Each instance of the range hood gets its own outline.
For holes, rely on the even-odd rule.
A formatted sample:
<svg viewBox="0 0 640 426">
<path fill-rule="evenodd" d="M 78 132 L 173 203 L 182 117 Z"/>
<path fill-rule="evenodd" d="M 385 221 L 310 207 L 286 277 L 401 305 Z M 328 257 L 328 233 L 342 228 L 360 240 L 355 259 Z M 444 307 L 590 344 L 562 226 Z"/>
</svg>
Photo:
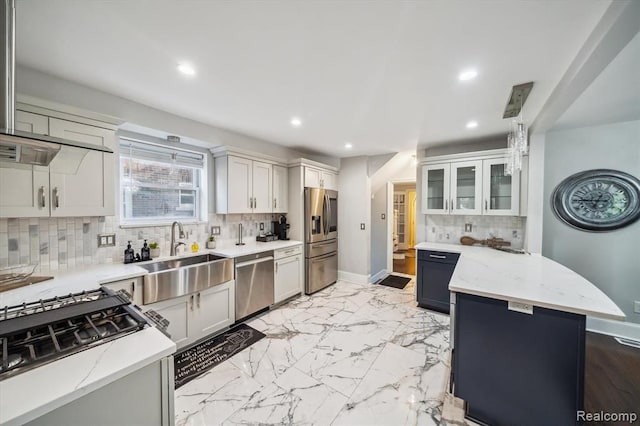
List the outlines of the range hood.
<svg viewBox="0 0 640 426">
<path fill-rule="evenodd" d="M 64 163 L 63 169 L 75 171 L 88 151 L 97 151 L 105 153 L 114 153 L 111 149 L 103 146 L 84 143 L 38 134 L 15 130 L 15 0 L 0 0 L 0 19 L 3 29 L 4 42 L 0 46 L 0 78 L 3 82 L 0 86 L 0 96 L 3 100 L 0 104 L 0 161 L 13 163 L 49 166 L 52 160 L 60 153 L 64 153 L 65 159 L 58 158 L 57 163 Z M 71 165 L 71 161 L 78 164 Z"/>
</svg>

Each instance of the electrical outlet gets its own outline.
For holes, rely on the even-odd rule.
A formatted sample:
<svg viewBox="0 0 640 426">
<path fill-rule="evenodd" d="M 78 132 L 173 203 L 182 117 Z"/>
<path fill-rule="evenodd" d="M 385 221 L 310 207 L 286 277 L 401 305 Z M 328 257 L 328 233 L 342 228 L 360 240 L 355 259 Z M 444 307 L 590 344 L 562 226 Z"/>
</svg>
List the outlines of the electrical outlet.
<svg viewBox="0 0 640 426">
<path fill-rule="evenodd" d="M 97 238 L 98 240 L 98 248 L 103 247 L 112 247 L 116 245 L 115 240 L 116 242 L 116 239 L 115 234 L 99 234 Z"/>
<path fill-rule="evenodd" d="M 512 238 L 518 238 L 518 231 L 516 230 L 512 230 Z"/>
<path fill-rule="evenodd" d="M 634 311 L 635 313 L 639 313 L 640 315 L 640 301 L 634 301 Z"/>
<path fill-rule="evenodd" d="M 360 225 L 360 229 L 363 230 L 365 230 L 365 223 L 361 223 Z"/>
<path fill-rule="evenodd" d="M 472 224 L 470 223 L 465 223 L 465 232 L 472 232 Z"/>
<path fill-rule="evenodd" d="M 259 225 L 259 228 L 262 232 L 264 229 L 264 224 L 262 221 Z"/>
<path fill-rule="evenodd" d="M 212 226 L 211 229 L 211 235 L 220 235 L 221 230 L 220 226 Z"/>
</svg>

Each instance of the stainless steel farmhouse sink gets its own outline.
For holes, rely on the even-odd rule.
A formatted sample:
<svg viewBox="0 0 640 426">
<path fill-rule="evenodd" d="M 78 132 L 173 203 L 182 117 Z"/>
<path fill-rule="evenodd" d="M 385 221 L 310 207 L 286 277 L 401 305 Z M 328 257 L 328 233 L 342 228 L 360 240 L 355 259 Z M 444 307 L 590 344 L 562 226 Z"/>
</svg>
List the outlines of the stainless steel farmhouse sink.
<svg viewBox="0 0 640 426">
<path fill-rule="evenodd" d="M 144 276 L 143 304 L 148 304 L 182 296 L 200 291 L 223 283 L 233 279 L 233 270 L 234 266 L 233 259 L 226 258 L 209 254 L 201 255 L 150 263 L 139 266 L 147 270 L 150 273 Z"/>
</svg>

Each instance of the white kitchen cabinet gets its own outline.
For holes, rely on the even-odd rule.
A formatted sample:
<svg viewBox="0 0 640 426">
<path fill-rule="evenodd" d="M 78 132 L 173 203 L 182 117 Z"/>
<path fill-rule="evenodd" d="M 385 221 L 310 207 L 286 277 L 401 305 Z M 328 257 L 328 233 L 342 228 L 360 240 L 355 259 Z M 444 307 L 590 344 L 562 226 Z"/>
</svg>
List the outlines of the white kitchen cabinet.
<svg viewBox="0 0 640 426">
<path fill-rule="evenodd" d="M 210 288 L 193 295 L 195 306 L 191 312 L 189 320 L 189 332 L 190 338 L 194 341 L 220 330 L 232 324 L 235 320 L 235 281 L 229 281 L 229 282 Z"/>
<path fill-rule="evenodd" d="M 4 163 L 0 163 L 0 217 L 45 217 L 102 216 L 113 215 L 115 210 L 115 173 L 116 155 L 94 151 L 86 151 L 76 172 L 71 174 L 68 167 L 68 155 L 82 151 L 64 146 L 48 167 Z M 60 119 L 18 110 L 16 114 L 16 129 L 105 146 L 115 150 L 116 146 L 115 132 L 110 129 Z"/>
<path fill-rule="evenodd" d="M 235 281 L 231 280 L 227 282 L 196 293 L 142 306 L 144 311 L 153 310 L 169 321 L 168 332 L 178 348 L 184 347 L 235 323 Z"/>
<path fill-rule="evenodd" d="M 273 191 L 272 184 L 273 180 L 272 173 L 272 164 L 257 161 L 253 161 L 253 213 L 271 213 L 273 210 L 273 196 L 272 198 Z"/>
<path fill-rule="evenodd" d="M 216 213 L 221 214 L 254 213 L 272 213 L 272 199 L 273 189 L 272 164 L 229 155 L 215 159 L 216 187 Z"/>
<path fill-rule="evenodd" d="M 483 189 L 482 186 L 482 161 L 451 162 L 450 177 L 450 198 L 449 202 L 450 214 L 459 215 L 477 215 L 482 214 L 482 209 L 481 202 Z"/>
<path fill-rule="evenodd" d="M 485 154 L 481 152 L 472 153 L 466 160 L 462 154 L 454 155 L 452 161 L 443 161 L 446 156 L 439 157 L 435 163 L 426 162 L 422 167 L 422 183 L 421 206 L 423 214 L 481 215 L 495 215 L 516 216 L 520 214 L 520 198 L 521 190 L 520 173 L 510 176 L 505 176 L 504 171 L 506 163 L 503 150 L 495 150 Z"/>
<path fill-rule="evenodd" d="M 519 203 L 520 193 L 520 174 L 516 172 L 513 176 L 505 175 L 506 160 L 499 158 L 483 160 L 483 187 L 484 195 L 483 214 L 488 215 L 509 215 L 514 216 L 519 214 L 520 202 Z"/>
<path fill-rule="evenodd" d="M 338 190 L 338 175 L 334 172 L 317 168 L 306 166 L 304 173 L 305 187 L 312 187 L 328 189 L 333 190 Z"/>
<path fill-rule="evenodd" d="M 49 205 L 49 167 L 37 166 L 0 162 L 0 217 L 46 217 L 50 216 Z M 48 117 L 41 115 L 20 111 L 16 111 L 16 119 L 15 128 L 18 130 L 46 135 L 49 131 Z"/>
<path fill-rule="evenodd" d="M 278 303 L 291 297 L 301 293 L 303 290 L 303 259 L 300 245 L 297 247 L 282 249 L 273 253 L 275 258 L 274 265 L 274 303 Z"/>
<path fill-rule="evenodd" d="M 189 322 L 194 308 L 192 295 L 187 295 L 142 306 L 144 311 L 151 310 L 155 311 L 164 318 L 170 322 L 167 328 L 167 332 L 179 348 L 188 345 L 192 340 L 189 331 Z"/>
<path fill-rule="evenodd" d="M 51 216 L 63 217 L 74 216 L 105 216 L 114 215 L 115 197 L 114 183 L 115 179 L 115 155 L 96 151 L 87 151 L 75 174 L 61 173 L 57 172 L 58 167 L 66 167 L 62 164 L 65 160 L 61 153 L 50 163 Z M 50 135 L 64 139 L 104 146 L 116 151 L 116 143 L 114 131 L 106 129 L 54 118 L 50 118 L 49 123 Z"/>
<path fill-rule="evenodd" d="M 288 213 L 288 168 L 281 166 L 273 165 L 273 213 Z"/>
<path fill-rule="evenodd" d="M 131 297 L 131 301 L 137 305 L 142 305 L 142 292 L 143 288 L 142 279 L 140 276 L 135 278 L 120 280 L 108 283 L 104 283 L 101 285 L 117 292 L 123 290 L 127 292 Z"/>
</svg>

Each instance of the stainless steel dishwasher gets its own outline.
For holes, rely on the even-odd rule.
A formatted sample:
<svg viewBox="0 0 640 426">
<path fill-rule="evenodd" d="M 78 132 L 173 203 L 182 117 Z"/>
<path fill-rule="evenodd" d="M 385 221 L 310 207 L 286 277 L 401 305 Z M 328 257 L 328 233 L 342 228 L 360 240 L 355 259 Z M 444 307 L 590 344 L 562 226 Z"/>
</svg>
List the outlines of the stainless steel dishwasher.
<svg viewBox="0 0 640 426">
<path fill-rule="evenodd" d="M 274 303 L 274 263 L 273 250 L 261 253 L 249 255 L 237 258 L 235 262 L 236 284 L 235 301 L 236 305 L 235 314 L 236 321 L 246 317 L 260 310 L 268 307 Z"/>
</svg>

